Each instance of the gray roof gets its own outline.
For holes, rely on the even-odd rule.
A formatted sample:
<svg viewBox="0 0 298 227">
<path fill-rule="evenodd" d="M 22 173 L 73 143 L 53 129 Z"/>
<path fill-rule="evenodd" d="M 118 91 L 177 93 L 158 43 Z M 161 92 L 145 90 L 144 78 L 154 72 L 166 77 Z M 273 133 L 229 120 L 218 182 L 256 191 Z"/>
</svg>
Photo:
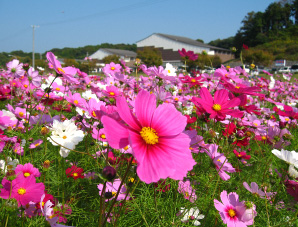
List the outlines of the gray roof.
<svg viewBox="0 0 298 227">
<path fill-rule="evenodd" d="M 132 51 L 126 50 L 116 49 L 104 48 L 99 49 L 109 53 L 113 55 L 114 54 L 120 56 L 132 57 L 136 57 L 137 55 L 137 53 Z"/>
<path fill-rule="evenodd" d="M 230 50 L 213 46 L 206 44 L 203 43 L 186 37 L 170 35 L 166 34 L 159 33 L 155 33 L 158 35 L 172 40 L 187 44 L 200 47 L 207 47 L 211 49 L 222 50 L 226 51 L 230 51 Z"/>
</svg>

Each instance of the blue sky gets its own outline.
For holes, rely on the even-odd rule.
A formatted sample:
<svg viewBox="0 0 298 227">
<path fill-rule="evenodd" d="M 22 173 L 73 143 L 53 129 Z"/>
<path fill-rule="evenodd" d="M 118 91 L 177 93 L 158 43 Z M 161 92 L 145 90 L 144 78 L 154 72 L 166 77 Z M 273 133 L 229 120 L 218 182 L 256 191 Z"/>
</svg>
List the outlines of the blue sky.
<svg viewBox="0 0 298 227">
<path fill-rule="evenodd" d="M 154 33 L 163 33 L 173 35 L 183 36 L 194 39 L 201 38 L 207 43 L 212 40 L 226 38 L 235 35 L 247 13 L 253 11 L 264 11 L 273 0 L 84 0 L 54 0 L 48 1 L 38 0 L 0 0 L 0 52 L 9 52 L 15 50 L 32 51 L 32 25 L 40 25 L 35 31 L 35 52 L 44 52 L 53 48 L 74 47 L 82 47 L 88 45 L 97 45 L 103 43 L 125 43 L 132 44 Z"/>
</svg>

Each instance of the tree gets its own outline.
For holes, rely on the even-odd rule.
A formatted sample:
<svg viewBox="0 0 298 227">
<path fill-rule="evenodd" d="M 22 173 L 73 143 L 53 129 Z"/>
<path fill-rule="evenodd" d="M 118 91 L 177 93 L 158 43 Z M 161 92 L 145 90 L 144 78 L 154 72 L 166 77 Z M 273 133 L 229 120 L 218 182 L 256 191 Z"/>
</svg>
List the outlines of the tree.
<svg viewBox="0 0 298 227">
<path fill-rule="evenodd" d="M 140 58 L 142 62 L 143 62 L 148 66 L 158 66 L 162 65 L 162 57 L 161 53 L 157 48 L 149 47 L 144 47 L 143 50 L 138 50 L 137 53 L 137 58 Z"/>
<path fill-rule="evenodd" d="M 203 43 L 205 42 L 201 39 L 196 39 L 196 41 Z"/>
<path fill-rule="evenodd" d="M 208 44 L 214 46 L 222 48 L 229 49 L 234 46 L 234 38 L 233 36 L 225 39 L 217 39 L 209 42 Z"/>
<path fill-rule="evenodd" d="M 119 64 L 120 63 L 119 56 L 118 56 L 114 54 L 115 55 L 109 55 L 105 57 L 102 59 L 105 64 L 109 64 L 111 62 L 115 62 L 113 63 Z"/>
<path fill-rule="evenodd" d="M 258 50 L 251 49 L 243 51 L 242 58 L 243 56 L 243 60 L 246 64 L 250 64 L 252 63 L 256 65 L 268 66 L 272 63 L 273 57 L 273 55 L 265 51 L 261 50 Z"/>
</svg>

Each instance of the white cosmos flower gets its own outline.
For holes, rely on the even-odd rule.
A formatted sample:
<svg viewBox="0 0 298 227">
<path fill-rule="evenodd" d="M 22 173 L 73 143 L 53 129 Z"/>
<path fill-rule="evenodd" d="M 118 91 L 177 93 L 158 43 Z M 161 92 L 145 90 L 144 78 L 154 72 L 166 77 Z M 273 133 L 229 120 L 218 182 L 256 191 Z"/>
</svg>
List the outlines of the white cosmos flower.
<svg viewBox="0 0 298 227">
<path fill-rule="evenodd" d="M 93 93 L 92 92 L 91 90 L 86 90 L 86 91 L 82 93 L 82 97 L 88 101 L 89 100 L 92 98 L 94 98 L 98 103 L 100 101 L 97 96 Z"/>
<path fill-rule="evenodd" d="M 298 177 L 298 171 L 296 170 L 294 165 L 290 165 L 289 168 L 288 172 L 291 177 L 296 178 Z"/>
<path fill-rule="evenodd" d="M 47 139 L 55 146 L 63 145 L 62 146 L 60 150 L 60 155 L 63 157 L 67 157 L 70 151 L 69 149 L 75 149 L 75 147 L 78 143 L 82 141 L 84 137 L 84 133 L 82 130 L 78 130 L 77 126 L 75 125 L 73 121 L 69 120 L 65 120 L 64 122 L 61 122 L 57 120 L 53 120 L 53 126 L 49 129 L 52 131 L 52 135 Z"/>
<path fill-rule="evenodd" d="M 182 219 L 180 220 L 183 222 L 192 221 L 192 224 L 196 226 L 200 225 L 202 224 L 198 221 L 204 218 L 205 216 L 201 214 L 199 214 L 200 212 L 198 208 L 190 208 L 189 210 L 185 210 L 185 208 L 181 208 L 180 212 L 183 214 L 184 212 L 184 215 Z"/>
<path fill-rule="evenodd" d="M 173 66 L 172 64 L 168 63 L 167 62 L 165 70 L 167 71 L 167 75 L 170 76 L 176 76 L 176 70 Z"/>
<path fill-rule="evenodd" d="M 7 162 L 6 164 L 5 160 L 0 160 L 0 169 L 2 169 L 5 174 L 9 168 L 9 170 L 14 170 L 19 163 L 19 160 L 17 159 L 12 160 L 10 157 L 7 157 Z"/>
<path fill-rule="evenodd" d="M 274 80 L 273 76 L 270 77 L 269 89 L 273 89 L 275 85 L 275 78 Z"/>
<path fill-rule="evenodd" d="M 283 149 L 280 151 L 275 149 L 273 150 L 272 151 L 272 152 L 274 155 L 288 163 L 288 164 L 293 165 L 298 168 L 298 153 L 297 153 L 294 151 L 288 151 Z"/>
</svg>

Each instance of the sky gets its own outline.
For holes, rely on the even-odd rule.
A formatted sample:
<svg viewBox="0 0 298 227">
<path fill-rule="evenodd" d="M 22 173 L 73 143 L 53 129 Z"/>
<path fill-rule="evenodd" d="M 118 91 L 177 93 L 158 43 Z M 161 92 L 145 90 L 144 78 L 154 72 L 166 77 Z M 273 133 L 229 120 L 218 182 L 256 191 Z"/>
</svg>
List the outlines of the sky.
<svg viewBox="0 0 298 227">
<path fill-rule="evenodd" d="M 206 43 L 216 39 L 223 39 L 235 35 L 241 26 L 241 22 L 249 11 L 263 11 L 275 0 L 83 0 L 53 0 L 49 1 L 41 0 L 0 0 L 0 52 L 8 52 L 16 50 L 20 50 L 31 53 L 33 44 L 33 25 L 39 26 L 34 28 L 34 48 L 36 53 L 43 53 L 53 48 L 76 47 L 82 47 L 88 45 L 98 45 L 102 43 L 111 43 L 116 44 L 121 43 L 132 44 L 149 36 L 154 33 L 161 33 L 187 37 L 193 39 L 201 39 Z"/>
</svg>

